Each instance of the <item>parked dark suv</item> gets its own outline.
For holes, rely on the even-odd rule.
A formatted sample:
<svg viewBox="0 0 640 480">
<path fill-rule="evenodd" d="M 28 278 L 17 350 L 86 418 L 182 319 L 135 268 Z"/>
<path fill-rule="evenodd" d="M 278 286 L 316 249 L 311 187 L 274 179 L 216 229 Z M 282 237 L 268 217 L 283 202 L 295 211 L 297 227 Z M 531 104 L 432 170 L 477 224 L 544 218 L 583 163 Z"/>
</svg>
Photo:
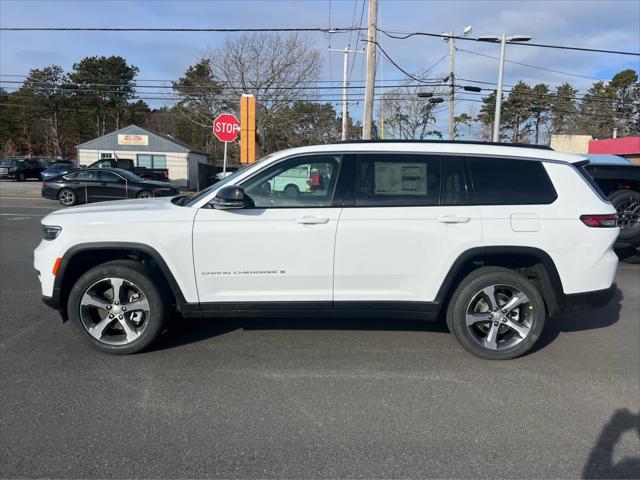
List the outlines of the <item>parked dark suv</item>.
<svg viewBox="0 0 640 480">
<path fill-rule="evenodd" d="M 35 159 L 16 157 L 9 157 L 4 159 L 0 163 L 0 179 L 8 178 L 17 180 L 18 181 L 24 181 L 29 178 L 34 178 L 39 179 L 40 175 L 44 168 L 41 162 Z"/>
</svg>

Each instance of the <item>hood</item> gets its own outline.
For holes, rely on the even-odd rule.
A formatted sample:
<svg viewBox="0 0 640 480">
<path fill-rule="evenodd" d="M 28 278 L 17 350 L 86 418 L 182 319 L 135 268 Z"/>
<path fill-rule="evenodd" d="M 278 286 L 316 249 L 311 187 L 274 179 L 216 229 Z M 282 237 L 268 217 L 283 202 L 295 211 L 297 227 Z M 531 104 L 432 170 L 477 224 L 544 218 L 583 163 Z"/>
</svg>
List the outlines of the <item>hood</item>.
<svg viewBox="0 0 640 480">
<path fill-rule="evenodd" d="M 123 212 L 160 210 L 174 206 L 171 202 L 173 197 L 153 197 L 155 198 L 139 199 L 121 200 L 93 203 L 71 207 L 60 209 L 53 212 L 48 216 L 83 214 L 116 213 Z"/>
</svg>

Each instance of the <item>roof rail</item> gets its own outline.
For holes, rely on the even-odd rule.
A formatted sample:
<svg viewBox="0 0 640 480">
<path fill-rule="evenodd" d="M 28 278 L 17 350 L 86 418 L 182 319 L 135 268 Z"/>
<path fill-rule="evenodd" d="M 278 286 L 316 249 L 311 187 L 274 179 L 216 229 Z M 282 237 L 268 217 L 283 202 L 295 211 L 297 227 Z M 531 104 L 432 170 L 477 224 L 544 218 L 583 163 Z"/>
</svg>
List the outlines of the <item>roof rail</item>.
<svg viewBox="0 0 640 480">
<path fill-rule="evenodd" d="M 331 142 L 333 144 L 383 143 L 402 143 L 433 144 L 461 144 L 476 145 L 501 146 L 527 148 L 531 148 L 543 150 L 554 150 L 549 146 L 545 145 L 516 143 L 496 142 L 473 141 L 469 140 L 457 140 L 453 141 L 449 140 L 426 140 L 400 139 L 387 139 L 379 140 L 350 140 Z"/>
</svg>

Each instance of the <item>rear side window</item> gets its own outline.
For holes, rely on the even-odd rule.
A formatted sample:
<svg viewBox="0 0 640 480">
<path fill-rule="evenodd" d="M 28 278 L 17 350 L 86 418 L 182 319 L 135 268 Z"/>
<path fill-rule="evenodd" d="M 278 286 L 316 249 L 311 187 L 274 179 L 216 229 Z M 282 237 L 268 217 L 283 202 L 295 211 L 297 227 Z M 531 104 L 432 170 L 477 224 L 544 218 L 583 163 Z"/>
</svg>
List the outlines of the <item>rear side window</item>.
<svg viewBox="0 0 640 480">
<path fill-rule="evenodd" d="M 476 203 L 480 205 L 514 205 L 551 204 L 558 196 L 552 184 L 541 161 L 522 160 L 510 158 L 468 157 L 468 163 L 473 185 Z"/>
<path fill-rule="evenodd" d="M 437 155 L 389 154 L 362 154 L 358 156 L 355 206 L 430 206 L 439 204 L 440 184 L 441 156 Z"/>
</svg>

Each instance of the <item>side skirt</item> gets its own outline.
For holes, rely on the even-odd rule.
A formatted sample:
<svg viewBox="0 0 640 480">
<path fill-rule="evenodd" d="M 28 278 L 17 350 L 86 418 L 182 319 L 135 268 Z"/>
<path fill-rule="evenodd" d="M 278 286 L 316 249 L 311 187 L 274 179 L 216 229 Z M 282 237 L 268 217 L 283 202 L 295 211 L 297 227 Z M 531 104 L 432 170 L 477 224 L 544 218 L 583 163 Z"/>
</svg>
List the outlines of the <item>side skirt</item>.
<svg viewBox="0 0 640 480">
<path fill-rule="evenodd" d="M 227 318 L 231 317 L 250 318 L 296 317 L 301 316 L 312 318 L 330 317 L 334 318 L 357 317 L 386 318 L 402 318 L 435 321 L 439 315 L 442 304 L 435 302 L 358 302 L 346 301 L 344 302 L 215 302 L 196 304 L 183 304 L 181 310 L 183 316 L 189 318 Z"/>
</svg>

